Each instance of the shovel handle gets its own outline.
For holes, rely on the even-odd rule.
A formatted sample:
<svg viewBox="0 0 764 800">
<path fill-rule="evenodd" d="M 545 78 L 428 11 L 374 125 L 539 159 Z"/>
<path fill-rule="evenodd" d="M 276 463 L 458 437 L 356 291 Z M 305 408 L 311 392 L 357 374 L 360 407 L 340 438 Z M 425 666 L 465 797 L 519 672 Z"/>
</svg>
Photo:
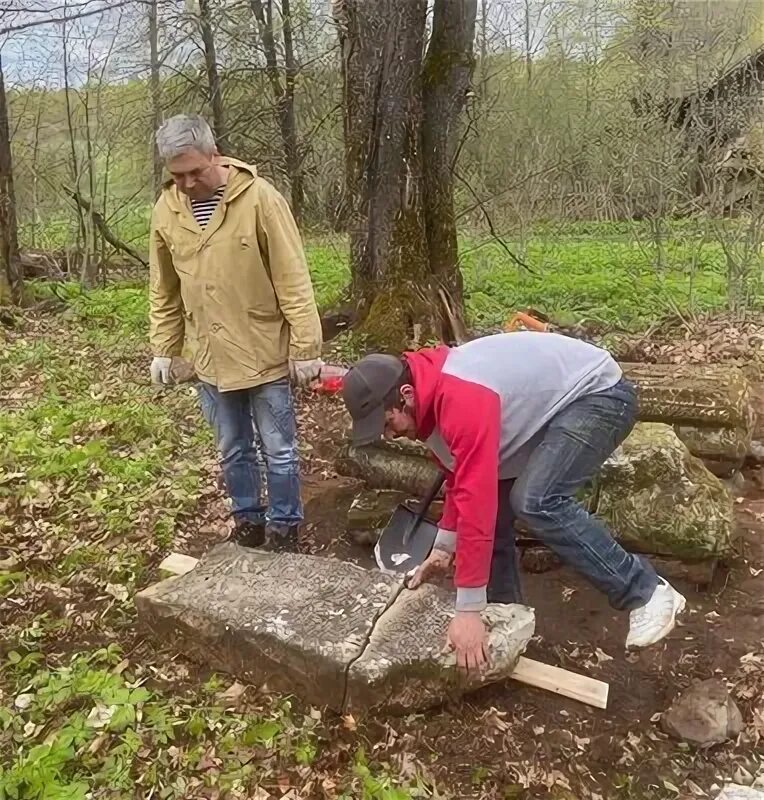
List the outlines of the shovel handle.
<svg viewBox="0 0 764 800">
<path fill-rule="evenodd" d="M 445 473 L 440 469 L 436 477 L 422 501 L 420 508 L 413 523 L 403 535 L 402 542 L 405 547 L 411 536 L 423 519 L 429 508 L 442 486 L 445 480 Z"/>
</svg>

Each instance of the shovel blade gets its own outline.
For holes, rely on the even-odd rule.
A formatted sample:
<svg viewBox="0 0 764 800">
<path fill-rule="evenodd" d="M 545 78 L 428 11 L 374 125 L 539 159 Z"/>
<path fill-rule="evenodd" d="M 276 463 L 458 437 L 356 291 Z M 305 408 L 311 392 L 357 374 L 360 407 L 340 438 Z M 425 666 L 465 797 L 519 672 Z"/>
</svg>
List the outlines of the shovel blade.
<svg viewBox="0 0 764 800">
<path fill-rule="evenodd" d="M 404 539 L 415 523 L 417 514 L 402 504 L 397 507 L 375 546 L 375 558 L 380 569 L 387 572 L 405 574 L 422 564 L 430 553 L 437 534 L 438 527 L 424 518 L 408 536 L 408 540 L 404 545 Z"/>
</svg>

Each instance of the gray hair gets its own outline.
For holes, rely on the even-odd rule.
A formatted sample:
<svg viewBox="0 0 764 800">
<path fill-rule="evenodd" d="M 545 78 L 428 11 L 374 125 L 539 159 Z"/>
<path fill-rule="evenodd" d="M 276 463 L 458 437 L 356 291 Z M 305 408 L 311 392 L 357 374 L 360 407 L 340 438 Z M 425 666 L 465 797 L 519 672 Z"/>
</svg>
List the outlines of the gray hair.
<svg viewBox="0 0 764 800">
<path fill-rule="evenodd" d="M 206 155 L 211 155 L 217 151 L 214 136 L 209 125 L 203 117 L 195 115 L 177 115 L 166 120 L 156 133 L 156 144 L 160 158 L 165 161 L 183 154 L 194 149 Z"/>
</svg>

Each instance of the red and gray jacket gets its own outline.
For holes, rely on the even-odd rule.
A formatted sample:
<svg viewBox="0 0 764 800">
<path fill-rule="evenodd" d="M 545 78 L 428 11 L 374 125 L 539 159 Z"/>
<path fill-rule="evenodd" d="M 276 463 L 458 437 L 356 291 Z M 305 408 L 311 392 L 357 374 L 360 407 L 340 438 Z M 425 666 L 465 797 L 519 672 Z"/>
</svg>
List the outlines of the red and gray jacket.
<svg viewBox="0 0 764 800">
<path fill-rule="evenodd" d="M 498 480 L 517 477 L 551 419 L 578 398 L 608 389 L 619 381 L 623 372 L 608 352 L 593 345 L 562 335 L 544 332 L 514 332 L 480 338 L 455 348 L 443 346 L 407 353 L 404 357 L 412 373 L 418 439 L 423 439 L 446 472 L 446 497 L 437 545 L 456 553 L 457 610 L 480 610 L 485 607 L 497 511 Z"/>
</svg>

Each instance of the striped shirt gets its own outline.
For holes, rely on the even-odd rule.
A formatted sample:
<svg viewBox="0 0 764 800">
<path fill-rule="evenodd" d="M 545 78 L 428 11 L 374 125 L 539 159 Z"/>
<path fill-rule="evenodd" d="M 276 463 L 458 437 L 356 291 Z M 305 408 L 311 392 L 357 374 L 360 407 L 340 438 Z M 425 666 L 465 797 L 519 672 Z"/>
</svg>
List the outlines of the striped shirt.
<svg viewBox="0 0 764 800">
<path fill-rule="evenodd" d="M 212 215 L 218 206 L 223 196 L 225 190 L 225 186 L 221 186 L 210 199 L 202 200 L 190 200 L 192 212 L 195 220 L 202 229 L 206 228 Z"/>
</svg>

